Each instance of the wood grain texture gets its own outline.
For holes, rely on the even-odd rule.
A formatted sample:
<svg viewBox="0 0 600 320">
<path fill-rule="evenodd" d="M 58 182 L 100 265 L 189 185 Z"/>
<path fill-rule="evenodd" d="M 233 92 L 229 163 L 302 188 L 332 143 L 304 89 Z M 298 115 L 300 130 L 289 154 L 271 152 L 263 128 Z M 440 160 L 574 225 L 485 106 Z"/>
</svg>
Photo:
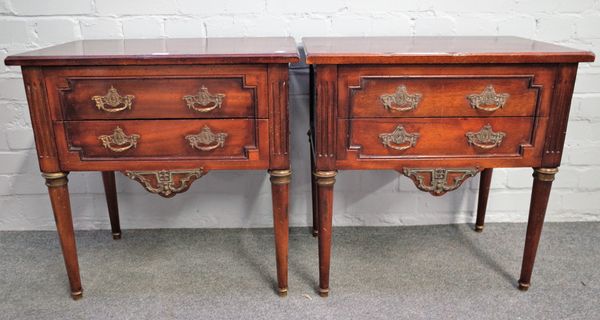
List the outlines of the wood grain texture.
<svg viewBox="0 0 600 320">
<path fill-rule="evenodd" d="M 592 52 L 573 49 L 557 45 L 516 37 L 500 37 L 496 36 L 472 37 L 438 37 L 303 37 L 303 41 L 308 64 L 393 64 L 444 63 L 448 64 L 465 63 L 553 63 L 586 62 L 593 61 L 595 56 Z"/>
<path fill-rule="evenodd" d="M 329 292 L 329 271 L 331 252 L 332 184 L 320 184 L 319 173 L 336 170 L 396 170 L 409 175 L 421 190 L 440 195 L 459 186 L 461 181 L 482 170 L 476 227 L 482 230 L 493 168 L 506 167 L 556 167 L 560 162 L 578 62 L 594 61 L 593 53 L 520 38 L 503 37 L 339 37 L 335 38 L 304 38 L 304 47 L 311 73 L 311 124 L 310 139 L 314 153 L 313 171 L 317 192 L 313 192 L 313 202 L 318 218 L 320 270 L 320 294 L 326 296 Z M 550 189 L 548 174 L 537 174 L 534 183 L 520 285 L 521 290 L 528 288 Z M 506 99 L 501 106 L 491 99 L 498 108 L 492 111 L 473 109 L 467 97 L 472 94 L 481 94 L 490 86 L 495 89 L 487 91 L 493 98 L 502 93 Z M 500 132 L 504 134 L 500 143 L 495 140 Z M 479 133 L 470 140 L 467 133 Z"/>
<path fill-rule="evenodd" d="M 117 193 L 115 177 L 115 173 L 112 171 L 102 171 L 102 176 L 106 199 L 110 222 L 111 226 L 112 236 L 115 240 L 121 239 L 121 232 L 119 215 Z"/>
<path fill-rule="evenodd" d="M 488 199 L 493 172 L 493 168 L 488 168 L 481 171 L 478 196 L 477 215 L 475 225 L 475 231 L 480 232 L 484 229 L 485 216 L 487 207 Z"/>
<path fill-rule="evenodd" d="M 299 61 L 299 57 L 294 39 L 290 37 L 249 37 L 245 38 L 199 38 L 177 39 L 137 39 L 115 40 L 81 40 L 67 43 L 60 45 L 6 57 L 5 65 L 68 66 L 75 65 L 80 66 L 121 65 L 202 64 L 222 64 L 293 63 Z"/>
<path fill-rule="evenodd" d="M 81 298 L 81 285 L 69 198 L 64 171 L 102 171 L 113 237 L 120 238 L 120 229 L 114 171 L 123 171 L 142 183 L 147 190 L 168 197 L 187 190 L 191 181 L 211 170 L 240 170 L 271 169 L 271 173 L 278 290 L 281 295 L 287 292 L 287 272 L 289 172 L 288 77 L 288 64 L 300 61 L 293 38 L 211 38 L 204 39 L 84 40 L 8 57 L 5 64 L 22 66 L 40 167 L 46 176 L 73 298 Z M 186 99 L 186 95 L 199 97 Z"/>
</svg>

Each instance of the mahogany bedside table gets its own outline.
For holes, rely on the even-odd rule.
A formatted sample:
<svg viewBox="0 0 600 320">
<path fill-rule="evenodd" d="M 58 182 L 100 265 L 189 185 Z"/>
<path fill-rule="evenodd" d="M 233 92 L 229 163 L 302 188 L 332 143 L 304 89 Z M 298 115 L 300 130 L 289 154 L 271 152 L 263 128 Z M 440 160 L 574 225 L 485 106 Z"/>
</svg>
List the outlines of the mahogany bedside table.
<svg viewBox="0 0 600 320">
<path fill-rule="evenodd" d="M 268 169 L 271 176 L 278 288 L 280 296 L 287 294 L 288 206 L 288 187 L 291 177 L 289 159 L 287 94 L 288 90 L 288 64 L 300 61 L 293 38 L 209 38 L 201 39 L 121 40 L 83 40 L 8 57 L 5 62 L 8 66 L 21 64 L 42 176 L 46 179 L 69 280 L 72 298 L 82 297 L 82 292 L 66 175 L 71 171 L 102 171 L 113 235 L 116 240 L 121 237 L 114 172 L 121 171 L 149 191 L 164 197 L 171 197 L 188 189 L 191 183 L 211 170 L 242 169 Z"/>
<path fill-rule="evenodd" d="M 322 296 L 328 296 L 334 183 L 337 170 L 394 169 L 413 180 L 417 188 L 438 196 L 457 188 L 468 178 L 481 172 L 476 231 L 482 231 L 493 167 L 534 167 L 533 188 L 521 275 L 518 283 L 521 290 L 528 289 L 552 182 L 560 164 L 578 62 L 594 61 L 593 53 L 515 37 L 373 37 L 369 38 L 303 38 L 307 61 L 311 66 L 311 128 L 309 133 L 312 153 L 314 234 L 319 236 L 320 283 L 319 291 Z"/>
</svg>

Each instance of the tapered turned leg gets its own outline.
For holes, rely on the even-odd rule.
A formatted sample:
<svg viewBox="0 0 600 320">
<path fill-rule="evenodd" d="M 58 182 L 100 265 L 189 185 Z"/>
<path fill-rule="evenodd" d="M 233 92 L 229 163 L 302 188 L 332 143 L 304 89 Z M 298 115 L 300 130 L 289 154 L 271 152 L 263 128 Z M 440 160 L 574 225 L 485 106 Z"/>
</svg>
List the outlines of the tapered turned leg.
<svg viewBox="0 0 600 320">
<path fill-rule="evenodd" d="M 534 168 L 533 178 L 534 178 L 527 229 L 524 253 L 520 278 L 518 282 L 520 290 L 525 291 L 530 287 L 530 281 L 543 224 L 546 210 L 553 180 L 559 168 Z"/>
<path fill-rule="evenodd" d="M 329 293 L 329 281 L 330 261 L 331 251 L 333 200 L 333 188 L 335 181 L 336 171 L 317 171 L 313 174 L 316 178 L 318 198 L 318 217 L 319 224 L 318 229 L 319 265 L 319 294 L 323 297 L 327 297 Z"/>
<path fill-rule="evenodd" d="M 315 167 L 312 148 L 311 146 L 311 176 L 312 208 L 313 223 L 312 234 L 314 237 L 318 236 L 318 228 L 319 224 L 318 213 L 318 200 L 317 183 L 317 179 L 315 175 Z"/>
<path fill-rule="evenodd" d="M 102 176 L 104 187 L 110 221 L 112 232 L 113 239 L 117 240 L 121 238 L 121 233 L 119 217 L 117 196 L 115 179 L 115 175 L 113 171 L 105 171 L 107 172 L 102 172 Z"/>
<path fill-rule="evenodd" d="M 489 169 L 484 169 L 481 173 L 480 181 L 478 198 L 477 215 L 475 226 L 475 232 L 482 232 L 483 230 L 486 211 L 490 186 L 492 178 L 493 168 L 487 168 Z"/>
<path fill-rule="evenodd" d="M 288 211 L 288 194 L 289 184 L 291 180 L 291 170 L 288 169 L 284 170 L 269 170 L 272 189 L 272 195 L 275 239 L 276 258 L 277 268 L 278 294 L 283 297 L 287 295 L 288 289 L 288 244 L 289 234 Z"/>
<path fill-rule="evenodd" d="M 76 300 L 82 297 L 82 289 L 80 277 L 76 246 L 70 203 L 68 188 L 68 181 L 66 173 L 59 172 L 57 173 L 41 173 L 46 180 L 47 185 L 55 220 L 61 246 L 68 276 L 72 298 Z"/>
</svg>

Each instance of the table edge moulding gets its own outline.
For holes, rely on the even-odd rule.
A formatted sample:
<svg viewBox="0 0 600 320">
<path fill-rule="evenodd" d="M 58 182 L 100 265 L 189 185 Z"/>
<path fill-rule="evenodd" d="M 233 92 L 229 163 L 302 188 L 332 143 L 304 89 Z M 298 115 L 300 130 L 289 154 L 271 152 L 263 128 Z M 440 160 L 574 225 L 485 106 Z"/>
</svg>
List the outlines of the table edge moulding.
<svg viewBox="0 0 600 320">
<path fill-rule="evenodd" d="M 332 237 L 333 191 L 337 170 L 395 170 L 411 179 L 418 189 L 438 196 L 458 188 L 467 179 L 481 172 L 475 230 L 482 232 L 493 169 L 507 167 L 532 167 L 534 177 L 523 260 L 518 286 L 522 290 L 528 290 L 552 183 L 560 165 L 578 62 L 594 62 L 594 53 L 516 37 L 309 37 L 303 38 L 304 50 L 310 69 L 311 103 L 309 141 L 311 148 L 313 216 L 313 235 L 318 236 L 319 256 L 319 292 L 321 296 L 328 296 Z"/>
</svg>

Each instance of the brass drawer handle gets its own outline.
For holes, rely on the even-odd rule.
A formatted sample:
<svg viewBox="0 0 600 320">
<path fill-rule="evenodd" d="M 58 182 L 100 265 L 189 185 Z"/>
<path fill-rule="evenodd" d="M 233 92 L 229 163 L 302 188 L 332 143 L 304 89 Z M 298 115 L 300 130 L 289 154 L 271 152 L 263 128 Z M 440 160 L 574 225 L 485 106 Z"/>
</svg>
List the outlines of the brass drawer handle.
<svg viewBox="0 0 600 320">
<path fill-rule="evenodd" d="M 398 150 L 405 150 L 415 146 L 419 137 L 419 133 L 408 133 L 402 125 L 398 125 L 395 130 L 391 133 L 383 133 L 378 135 L 383 145 L 386 147 Z"/>
<path fill-rule="evenodd" d="M 92 99 L 96 103 L 96 107 L 100 110 L 108 112 L 119 112 L 127 109 L 131 109 L 132 103 L 135 96 L 131 95 L 127 95 L 123 96 L 119 95 L 118 91 L 111 85 L 110 89 L 109 89 L 107 94 L 103 96 L 93 96 Z"/>
<path fill-rule="evenodd" d="M 494 132 L 491 125 L 487 123 L 480 131 L 476 132 L 468 132 L 465 134 L 468 140 L 468 144 L 484 149 L 491 149 L 500 146 L 503 139 L 507 134 L 503 132 Z"/>
<path fill-rule="evenodd" d="M 97 137 L 102 143 L 104 147 L 109 149 L 114 152 L 122 152 L 128 150 L 137 146 L 138 139 L 140 139 L 140 135 L 137 134 L 127 135 L 124 132 L 118 125 L 114 130 L 112 135 L 101 135 Z"/>
<path fill-rule="evenodd" d="M 482 93 L 478 94 L 471 94 L 466 97 L 470 104 L 472 108 L 481 110 L 491 112 L 504 107 L 505 104 L 510 95 L 506 93 L 497 94 L 494 89 L 492 85 L 488 85 Z"/>
<path fill-rule="evenodd" d="M 202 86 L 199 91 L 197 95 L 187 95 L 183 97 L 187 104 L 188 108 L 192 109 L 199 112 L 208 112 L 213 110 L 217 108 L 221 108 L 221 106 L 225 97 L 225 94 L 219 93 L 213 95 L 209 93 L 208 89 L 204 86 Z"/>
<path fill-rule="evenodd" d="M 441 168 L 403 168 L 403 174 L 413 180 L 417 188 L 423 191 L 428 192 L 435 196 L 439 196 L 444 194 L 449 191 L 457 189 L 467 178 L 475 176 L 480 171 L 476 168 L 455 168 L 451 169 Z"/>
<path fill-rule="evenodd" d="M 380 96 L 380 100 L 384 106 L 386 110 L 407 111 L 415 109 L 418 105 L 421 99 L 422 95 L 419 93 L 409 94 L 405 85 L 400 85 L 393 94 L 384 94 Z M 395 103 L 398 106 L 394 106 Z"/>
<path fill-rule="evenodd" d="M 224 148 L 225 140 L 229 134 L 225 133 L 213 133 L 211 129 L 207 126 L 204 126 L 202 130 L 199 134 L 185 136 L 185 138 L 190 144 L 193 148 L 198 149 L 202 151 L 209 151 L 215 149 L 219 147 Z"/>
</svg>

